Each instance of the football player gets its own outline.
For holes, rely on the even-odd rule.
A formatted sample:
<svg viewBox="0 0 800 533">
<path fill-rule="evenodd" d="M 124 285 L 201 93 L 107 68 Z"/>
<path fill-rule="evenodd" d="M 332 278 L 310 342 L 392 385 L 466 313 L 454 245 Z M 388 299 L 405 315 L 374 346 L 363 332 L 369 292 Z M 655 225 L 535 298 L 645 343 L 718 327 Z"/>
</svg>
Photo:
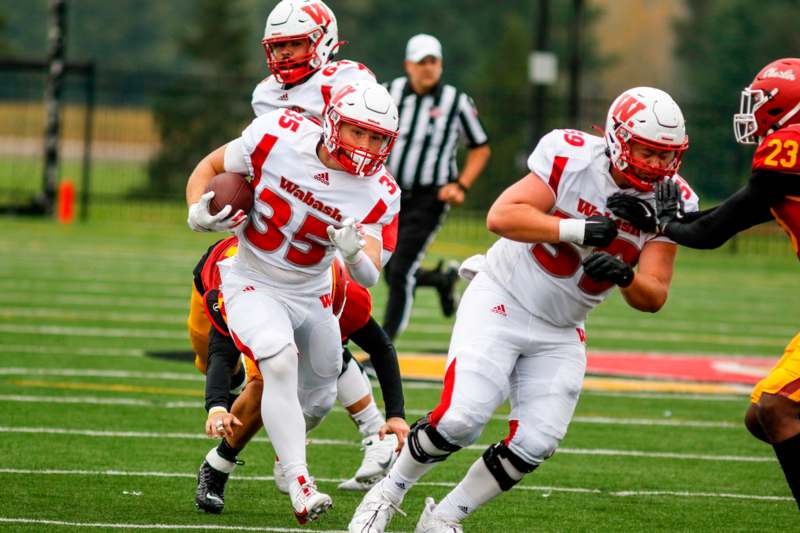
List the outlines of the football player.
<svg viewBox="0 0 800 533">
<path fill-rule="evenodd" d="M 656 197 L 656 208 L 627 197 L 616 200 L 616 210 L 639 227 L 656 227 L 660 233 L 684 246 L 707 249 L 719 247 L 738 232 L 773 219 L 785 230 L 800 259 L 800 120 L 800 58 L 786 58 L 774 61 L 765 66 L 741 93 L 740 112 L 733 117 L 735 139 L 738 143 L 756 145 L 750 178 L 747 184 L 716 207 L 691 216 L 683 213 L 681 193 L 668 183 L 659 187 Z M 800 508 L 800 333 L 788 343 L 782 357 L 768 375 L 754 387 L 744 423 L 754 436 L 772 445 L 794 497 Z"/>
<path fill-rule="evenodd" d="M 341 261 L 337 259 L 332 263 L 332 311 L 339 321 L 343 345 L 351 338 L 368 353 L 375 363 L 386 406 L 386 420 L 379 412 L 372 396 L 369 383 L 360 366 L 347 349 L 343 350 L 343 370 L 337 381 L 337 397 L 354 421 L 363 437 L 364 459 L 352 479 L 343 482 L 338 488 L 345 490 L 366 490 L 385 474 L 395 457 L 395 449 L 402 445 L 409 430 L 404 418 L 403 393 L 395 349 L 387 335 L 371 316 L 371 297 L 369 292 L 351 279 Z M 195 285 L 205 296 L 200 306 L 204 321 L 212 330 L 204 341 L 212 350 L 206 383 L 205 407 L 209 414 L 205 429 L 209 437 L 224 436 L 219 445 L 209 451 L 210 459 L 205 459 L 199 471 L 195 502 L 198 508 L 214 513 L 220 513 L 224 506 L 224 489 L 230 473 L 237 463 L 237 456 L 261 427 L 260 406 L 263 379 L 251 359 L 244 357 L 247 387 L 241 397 L 231 401 L 232 368 L 239 364 L 240 354 L 229 334 L 224 313 L 224 306 L 219 289 L 219 271 L 217 263 L 233 255 L 238 244 L 238 238 L 233 236 L 214 243 L 195 268 Z M 277 460 L 274 469 L 276 483 L 282 492 L 288 492 L 288 483 Z M 215 470 L 212 463 L 229 467 L 230 471 Z"/>
<path fill-rule="evenodd" d="M 324 2 L 309 0 L 283 0 L 274 7 L 267 18 L 262 42 L 271 74 L 254 89 L 251 103 L 256 116 L 278 109 L 289 108 L 310 118 L 321 121 L 323 112 L 335 87 L 359 81 L 375 82 L 375 78 L 371 71 L 362 64 L 346 60 L 333 61 L 339 45 L 336 15 Z M 367 487 L 370 480 L 363 475 L 374 470 L 375 464 L 387 465 L 397 444 L 392 434 L 382 440 L 376 437 L 377 431 L 386 421 L 377 409 L 369 387 L 356 371 L 359 366 L 346 364 L 338 383 L 340 404 L 347 405 L 355 398 L 365 398 L 351 405 L 349 411 L 363 437 L 365 455 L 362 464 L 351 483 L 345 484 L 344 488 Z M 192 292 L 189 322 L 190 337 L 196 355 L 195 364 L 204 374 L 208 358 L 209 323 L 204 314 L 202 292 L 196 291 L 196 282 Z M 230 404 L 244 386 L 246 379 L 244 367 L 238 364 L 232 371 Z M 377 346 L 382 344 L 383 332 L 374 331 L 371 336 L 361 341 Z M 217 418 L 225 413 L 217 409 L 207 420 L 207 426 L 215 427 Z M 222 353 L 226 353 L 227 345 L 212 332 L 211 337 Z M 214 223 L 221 223 L 228 211 L 222 210 Z M 241 220 L 242 214 L 237 214 L 229 220 Z M 279 467 L 276 463 L 275 470 L 279 474 Z"/>
<path fill-rule="evenodd" d="M 398 112 L 387 90 L 375 83 L 360 82 L 340 87 L 324 114 L 324 127 L 289 109 L 273 111 L 255 119 L 240 137 L 208 154 L 195 168 L 188 181 L 186 194 L 190 228 L 201 230 L 228 230 L 232 222 L 212 216 L 201 199 L 214 192 L 203 193 L 212 178 L 223 171 L 252 175 L 255 205 L 236 231 L 240 241 L 236 255 L 220 264 L 222 288 L 230 333 L 239 350 L 256 361 L 264 382 L 261 405 L 262 419 L 289 484 L 290 497 L 296 517 L 302 523 L 316 518 L 332 505 L 331 497 L 319 491 L 308 473 L 305 449 L 305 431 L 316 426 L 330 409 L 336 397 L 336 381 L 342 367 L 340 330 L 331 309 L 331 265 L 335 251 L 342 256 L 348 273 L 358 284 L 369 288 L 377 282 L 382 266 L 383 240 L 399 211 L 399 188 L 383 166 L 397 136 Z"/>
<path fill-rule="evenodd" d="M 586 361 L 584 321 L 588 313 L 611 293 L 616 285 L 631 308 L 646 312 L 658 312 L 667 298 L 677 246 L 663 236 L 641 231 L 609 214 L 605 203 L 612 194 L 626 189 L 641 198 L 651 198 L 654 184 L 663 180 L 676 180 L 691 194 L 686 184 L 675 174 L 688 143 L 682 111 L 666 92 L 643 86 L 625 91 L 610 105 L 604 138 L 573 130 L 554 130 L 541 139 L 527 162 L 531 172 L 504 191 L 489 210 L 486 227 L 501 237 L 484 256 L 475 256 L 465 261 L 459 273 L 471 281 L 463 296 L 451 339 L 440 405 L 413 426 L 407 443 L 388 475 L 366 494 L 349 524 L 350 532 L 383 532 L 408 491 L 422 475 L 460 449 L 474 443 L 495 410 L 508 398 L 511 404 L 508 437 L 492 445 L 472 465 L 464 478 L 438 505 L 428 497 L 415 531 L 429 533 L 462 532 L 461 522 L 474 511 L 513 486 L 552 456 L 565 434 L 581 390 Z M 696 206 L 697 199 L 693 194 L 689 205 Z"/>
<path fill-rule="evenodd" d="M 375 81 L 374 74 L 363 64 L 346 60 L 334 61 L 333 58 L 339 46 L 337 21 L 333 11 L 320 0 L 283 0 L 276 5 L 268 16 L 262 41 L 271 75 L 264 79 L 255 89 L 252 96 L 252 107 L 257 116 L 279 108 L 288 108 L 320 121 L 333 93 L 338 86 L 359 81 Z"/>
</svg>

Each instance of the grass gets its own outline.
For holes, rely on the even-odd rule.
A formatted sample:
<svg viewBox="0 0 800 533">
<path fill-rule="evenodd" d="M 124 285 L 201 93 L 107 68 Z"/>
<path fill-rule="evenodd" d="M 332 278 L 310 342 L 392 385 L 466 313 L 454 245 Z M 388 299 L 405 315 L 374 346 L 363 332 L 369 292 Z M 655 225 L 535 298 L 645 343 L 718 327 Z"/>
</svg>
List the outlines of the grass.
<svg viewBox="0 0 800 533">
<path fill-rule="evenodd" d="M 8 488 L 0 502 L 0 526 L 16 531 L 57 531 L 94 523 L 102 530 L 120 530 L 119 524 L 246 528 L 296 528 L 287 500 L 262 476 L 271 476 L 272 450 L 262 437 L 242 453 L 247 465 L 238 469 L 228 488 L 226 510 L 220 517 L 197 513 L 192 504 L 196 468 L 213 442 L 203 437 L 202 378 L 189 362 L 150 355 L 188 349 L 184 325 L 193 265 L 207 245 L 219 236 L 195 234 L 185 228 L 183 208 L 172 206 L 120 210 L 116 205 L 97 205 L 86 225 L 58 226 L 48 221 L 2 219 L 0 282 L 6 304 L 0 312 L 0 396 L 6 409 L 0 437 L 0 483 Z M 546 532 L 555 531 L 753 531 L 763 529 L 767 516 L 771 527 L 787 530 L 796 523 L 797 512 L 770 448 L 750 437 L 740 423 L 747 397 L 586 393 L 582 395 L 574 421 L 559 453 L 515 488 L 473 515 L 465 524 L 468 531 Z M 705 253 L 681 251 L 668 305 L 656 316 L 633 312 L 615 294 L 592 314 L 589 324 L 589 349 L 745 354 L 776 358 L 796 330 L 797 264 L 790 254 L 732 254 L 728 251 Z M 331 491 L 337 507 L 309 530 L 343 530 L 361 496 L 335 491 L 336 481 L 351 476 L 360 459 L 357 436 L 342 410 L 337 408 L 314 434 L 309 450 L 310 465 L 323 490 Z M 391 530 L 412 531 L 425 495 L 441 498 L 488 445 L 505 434 L 504 407 L 483 433 L 478 446 L 459 452 L 428 475 L 403 504 L 409 516 L 394 519 Z M 441 318 L 434 294 L 420 289 L 408 331 L 398 342 L 399 351 L 446 351 L 452 321 Z M 431 252 L 429 260 L 478 252 L 491 241 L 476 221 L 452 219 Z M 406 384 L 409 419 L 437 405 L 437 385 Z M 374 292 L 377 310 L 382 308 L 386 289 L 381 283 Z"/>
</svg>

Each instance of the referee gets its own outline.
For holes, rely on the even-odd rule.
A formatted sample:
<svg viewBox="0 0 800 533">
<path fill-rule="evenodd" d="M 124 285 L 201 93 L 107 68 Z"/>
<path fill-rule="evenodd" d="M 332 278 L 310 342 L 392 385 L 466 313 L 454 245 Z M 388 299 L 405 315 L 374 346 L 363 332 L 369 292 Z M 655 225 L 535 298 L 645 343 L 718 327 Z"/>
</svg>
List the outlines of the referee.
<svg viewBox="0 0 800 533">
<path fill-rule="evenodd" d="M 387 86 L 398 107 L 400 116 L 399 135 L 387 165 L 402 189 L 397 248 L 385 269 L 389 292 L 383 327 L 392 340 L 407 326 L 416 286 L 428 286 L 437 288 L 445 317 L 455 312 L 454 288 L 457 278 L 457 268 L 451 267 L 442 272 L 441 264 L 432 272 L 419 268 L 427 247 L 433 239 L 451 205 L 461 205 L 467 193 L 483 169 L 490 155 L 487 136 L 478 118 L 474 103 L 467 94 L 450 85 L 440 83 L 442 72 L 442 51 L 440 42 L 432 35 L 418 34 L 408 41 L 404 63 L 406 75 L 393 80 Z M 463 170 L 459 173 L 456 162 L 457 145 L 463 136 L 469 150 Z"/>
</svg>

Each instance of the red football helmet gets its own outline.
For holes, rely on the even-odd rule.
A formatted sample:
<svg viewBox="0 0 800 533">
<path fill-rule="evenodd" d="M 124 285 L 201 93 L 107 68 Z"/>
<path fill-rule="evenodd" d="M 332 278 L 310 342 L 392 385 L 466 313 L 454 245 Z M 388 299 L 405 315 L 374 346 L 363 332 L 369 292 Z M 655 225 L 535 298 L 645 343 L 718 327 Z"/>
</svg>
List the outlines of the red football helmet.
<svg viewBox="0 0 800 533">
<path fill-rule="evenodd" d="M 734 131 L 737 142 L 741 144 L 757 144 L 760 139 L 787 125 L 800 123 L 800 58 L 785 58 L 771 62 L 761 70 L 750 85 L 741 91 L 740 112 L 734 115 Z"/>
</svg>

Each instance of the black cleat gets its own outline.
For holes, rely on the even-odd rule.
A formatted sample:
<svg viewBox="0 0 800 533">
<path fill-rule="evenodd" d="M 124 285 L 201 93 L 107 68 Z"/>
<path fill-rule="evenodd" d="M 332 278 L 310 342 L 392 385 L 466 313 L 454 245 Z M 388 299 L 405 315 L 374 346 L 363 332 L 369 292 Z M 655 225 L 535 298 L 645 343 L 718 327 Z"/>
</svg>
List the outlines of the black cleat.
<svg viewBox="0 0 800 533">
<path fill-rule="evenodd" d="M 445 317 L 451 317 L 455 312 L 458 305 L 459 296 L 456 291 L 456 285 L 458 281 L 458 272 L 459 264 L 455 261 L 449 261 L 445 271 L 441 273 L 441 280 L 437 288 L 439 295 L 441 308 Z"/>
<path fill-rule="evenodd" d="M 195 500 L 196 507 L 205 511 L 205 512 L 217 514 L 221 513 L 224 507 L 224 495 L 225 485 L 230 474 L 215 470 L 205 459 L 198 472 L 197 485 Z"/>
</svg>

